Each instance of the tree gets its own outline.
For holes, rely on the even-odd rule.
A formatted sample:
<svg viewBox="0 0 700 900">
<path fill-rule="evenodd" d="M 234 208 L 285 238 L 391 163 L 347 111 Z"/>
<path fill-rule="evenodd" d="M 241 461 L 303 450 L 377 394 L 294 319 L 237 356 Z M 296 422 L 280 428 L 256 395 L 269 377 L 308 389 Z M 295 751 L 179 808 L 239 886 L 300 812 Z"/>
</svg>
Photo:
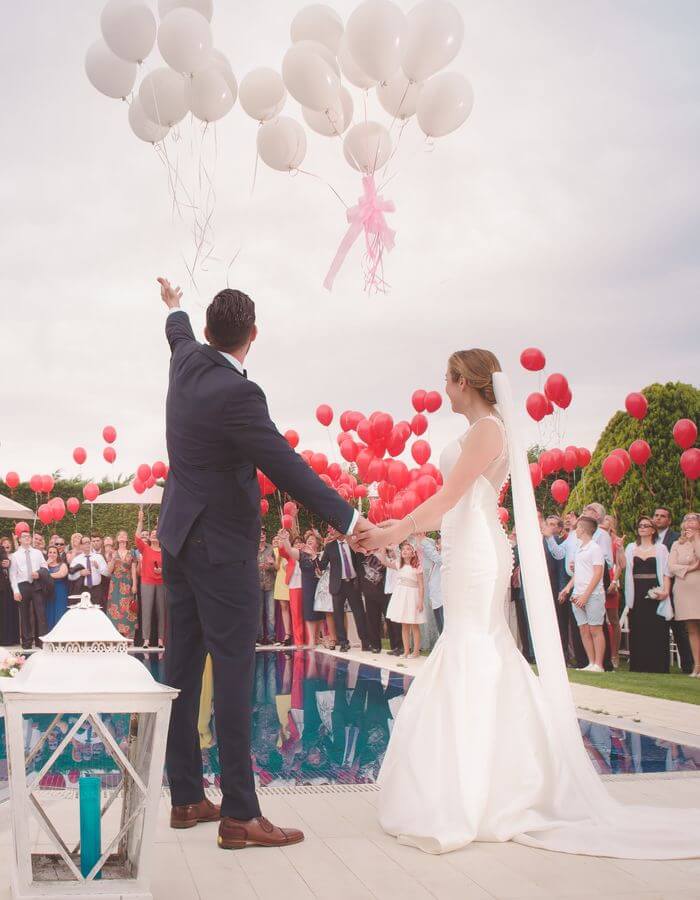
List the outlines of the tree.
<svg viewBox="0 0 700 900">
<path fill-rule="evenodd" d="M 584 471 L 583 478 L 570 496 L 567 508 L 579 511 L 589 502 L 598 501 L 618 517 L 620 533 L 631 539 L 635 532 L 635 524 L 639 515 L 652 513 L 656 506 L 667 506 L 672 512 L 675 525 L 691 507 L 693 495 L 679 467 L 681 451 L 675 443 L 672 434 L 674 424 L 680 418 L 688 418 L 697 422 L 700 417 L 700 390 L 691 385 L 681 383 L 651 384 L 642 391 L 649 404 L 647 416 L 640 421 L 621 411 L 615 413 L 601 435 L 589 465 Z M 601 467 L 604 460 L 616 447 L 627 450 L 635 439 L 643 439 L 651 446 L 652 455 L 645 471 L 633 463 L 619 486 L 612 487 L 602 478 Z"/>
</svg>

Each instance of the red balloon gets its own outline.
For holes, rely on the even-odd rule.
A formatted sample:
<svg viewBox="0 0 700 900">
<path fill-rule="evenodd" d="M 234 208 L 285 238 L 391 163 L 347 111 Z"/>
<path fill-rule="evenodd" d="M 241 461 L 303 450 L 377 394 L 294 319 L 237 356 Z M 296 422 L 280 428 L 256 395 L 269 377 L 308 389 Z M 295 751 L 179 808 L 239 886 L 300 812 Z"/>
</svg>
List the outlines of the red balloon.
<svg viewBox="0 0 700 900">
<path fill-rule="evenodd" d="M 553 498 L 558 504 L 563 505 L 568 499 L 570 492 L 570 488 L 568 483 L 562 479 L 558 479 L 553 482 L 550 490 Z"/>
<path fill-rule="evenodd" d="M 648 408 L 648 402 L 643 393 L 634 392 L 627 395 L 625 402 L 625 407 L 629 415 L 639 420 L 644 419 L 647 414 Z"/>
<path fill-rule="evenodd" d="M 604 478 L 611 485 L 617 485 L 623 478 L 625 474 L 625 464 L 619 455 L 610 454 L 603 462 L 601 470 Z"/>
<path fill-rule="evenodd" d="M 419 471 L 420 475 L 428 475 L 433 478 L 437 479 L 440 473 L 436 466 L 429 462 L 420 466 Z"/>
<path fill-rule="evenodd" d="M 680 466 L 686 478 L 692 480 L 696 480 L 700 475 L 700 449 L 696 448 L 689 448 L 682 453 L 680 459 Z"/>
<path fill-rule="evenodd" d="M 152 472 L 150 465 L 144 463 L 138 466 L 137 471 L 137 476 L 144 484 L 148 481 L 151 476 Z"/>
<path fill-rule="evenodd" d="M 386 446 L 384 441 L 380 440 L 373 440 L 370 445 L 370 448 L 374 456 L 380 459 L 384 457 L 386 450 Z"/>
<path fill-rule="evenodd" d="M 631 467 L 631 460 L 630 456 L 627 451 L 622 448 L 616 448 L 611 452 L 610 456 L 616 456 L 621 459 L 625 468 L 625 475 Z"/>
<path fill-rule="evenodd" d="M 538 392 L 530 394 L 527 398 L 526 403 L 526 409 L 531 418 L 538 423 L 544 418 L 547 413 L 547 401 L 544 395 Z"/>
<path fill-rule="evenodd" d="M 404 515 L 405 515 L 413 511 L 421 503 L 420 498 L 416 491 L 408 488 L 404 493 L 402 497 L 404 505 Z"/>
<path fill-rule="evenodd" d="M 109 463 L 114 463 L 116 456 L 116 452 L 114 448 L 110 446 L 104 448 L 103 452 L 103 456 L 105 460 Z"/>
<path fill-rule="evenodd" d="M 157 461 L 153 463 L 152 470 L 152 476 L 157 479 L 160 479 L 165 477 L 167 473 L 167 468 L 166 464 L 162 461 Z"/>
<path fill-rule="evenodd" d="M 53 477 L 50 475 L 42 475 L 41 478 L 41 492 L 48 494 L 53 490 L 55 483 Z"/>
<path fill-rule="evenodd" d="M 508 509 L 504 507 L 498 507 L 498 514 L 499 520 L 504 527 L 508 523 L 510 516 Z"/>
<path fill-rule="evenodd" d="M 297 504 L 292 501 L 287 501 L 283 507 L 283 513 L 288 516 L 295 517 L 298 513 L 298 508 Z"/>
<path fill-rule="evenodd" d="M 373 420 L 372 425 L 374 437 L 381 440 L 387 440 L 394 426 L 393 418 L 388 413 L 379 412 Z"/>
<path fill-rule="evenodd" d="M 32 491 L 36 494 L 41 493 L 42 489 L 42 476 L 36 474 L 31 476 L 29 484 Z"/>
<path fill-rule="evenodd" d="M 387 451 L 391 457 L 398 457 L 405 451 L 405 441 L 395 428 L 391 433 L 387 447 Z"/>
<path fill-rule="evenodd" d="M 418 465 L 426 464 L 431 454 L 431 448 L 427 441 L 423 440 L 419 440 L 414 443 L 411 448 L 411 454 Z"/>
<path fill-rule="evenodd" d="M 442 405 L 442 398 L 439 392 L 435 391 L 431 391 L 426 394 L 425 401 L 425 410 L 429 413 L 433 413 L 440 409 Z"/>
<path fill-rule="evenodd" d="M 320 480 L 328 487 L 332 487 L 332 482 L 329 476 L 325 473 L 319 475 Z"/>
<path fill-rule="evenodd" d="M 49 525 L 53 520 L 53 512 L 49 505 L 50 504 L 41 504 L 38 508 L 37 515 L 43 525 Z"/>
<path fill-rule="evenodd" d="M 342 473 L 341 467 L 338 463 L 334 462 L 329 465 L 327 469 L 327 473 L 333 481 L 337 481 L 340 477 Z"/>
<path fill-rule="evenodd" d="M 345 410 L 340 416 L 339 421 L 341 429 L 346 432 L 352 431 L 354 427 L 353 420 L 353 415 L 352 411 Z"/>
<path fill-rule="evenodd" d="M 546 410 L 546 415 L 552 415 L 554 411 L 554 407 L 550 399 L 546 397 L 545 396 Z"/>
<path fill-rule="evenodd" d="M 550 455 L 551 463 L 553 467 L 552 471 L 558 471 L 563 468 L 564 460 L 564 454 L 562 450 L 558 448 L 554 448 L 549 451 Z"/>
<path fill-rule="evenodd" d="M 132 486 L 135 492 L 140 495 L 144 493 L 146 489 L 146 484 L 137 476 L 132 483 Z"/>
<path fill-rule="evenodd" d="M 551 453 L 551 451 L 546 450 L 539 456 L 539 463 L 543 476 L 546 477 L 555 471 L 555 463 L 554 458 Z"/>
<path fill-rule="evenodd" d="M 423 413 L 426 407 L 426 400 L 427 392 L 423 390 L 415 390 L 412 396 L 412 404 L 416 413 Z"/>
<path fill-rule="evenodd" d="M 333 420 L 334 413 L 331 407 L 326 404 L 321 404 L 316 411 L 316 418 L 323 426 L 328 427 Z"/>
<path fill-rule="evenodd" d="M 542 469 L 539 463 L 534 462 L 529 465 L 531 476 L 533 488 L 537 488 L 541 483 L 543 479 L 543 474 Z"/>
<path fill-rule="evenodd" d="M 66 513 L 66 505 L 62 498 L 58 497 L 54 497 L 48 504 L 52 512 L 54 521 L 61 521 L 64 517 Z"/>
<path fill-rule="evenodd" d="M 109 444 L 113 443 L 116 439 L 117 435 L 116 431 L 114 427 L 109 425 L 105 426 L 102 433 L 104 441 Z"/>
<path fill-rule="evenodd" d="M 370 444 L 375 438 L 373 426 L 370 420 L 363 418 L 357 423 L 356 430 L 359 438 L 367 444 Z"/>
<path fill-rule="evenodd" d="M 30 532 L 29 525 L 25 522 L 18 522 L 15 526 L 14 533 L 18 538 L 22 533 L 26 533 Z"/>
<path fill-rule="evenodd" d="M 545 396 L 554 403 L 561 406 L 561 401 L 565 398 L 569 389 L 568 381 L 565 376 L 559 373 L 553 373 L 545 380 L 544 390 Z"/>
<path fill-rule="evenodd" d="M 520 360 L 521 364 L 527 371 L 540 371 L 545 368 L 546 360 L 542 351 L 537 348 L 527 348 L 521 353 Z"/>
<path fill-rule="evenodd" d="M 637 439 L 629 446 L 629 454 L 632 460 L 636 465 L 643 466 L 648 462 L 652 455 L 650 446 L 644 439 Z"/>
<path fill-rule="evenodd" d="M 410 423 L 404 420 L 402 420 L 396 424 L 395 428 L 398 430 L 402 437 L 404 443 L 408 440 L 412 432 L 412 428 Z"/>
<path fill-rule="evenodd" d="M 435 478 L 429 475 L 421 475 L 415 482 L 415 489 L 419 497 L 422 502 L 428 499 L 436 493 L 438 489 L 438 486 Z"/>
<path fill-rule="evenodd" d="M 76 447 L 73 452 L 73 458 L 77 465 L 82 465 L 86 461 L 87 455 L 86 450 L 82 447 Z"/>
<path fill-rule="evenodd" d="M 359 448 L 352 439 L 345 439 L 340 446 L 340 452 L 342 456 L 346 461 L 351 462 L 355 461 L 357 458 Z"/>
<path fill-rule="evenodd" d="M 568 388 L 564 395 L 558 400 L 557 404 L 563 409 L 567 409 L 572 401 L 572 392 Z"/>
<path fill-rule="evenodd" d="M 11 471 L 6 474 L 5 478 L 5 482 L 10 489 L 13 490 L 19 486 L 20 480 L 18 473 L 13 471 Z"/>
<path fill-rule="evenodd" d="M 83 489 L 83 494 L 85 499 L 90 502 L 94 501 L 100 493 L 100 489 L 98 485 L 92 482 L 85 485 Z"/>
<path fill-rule="evenodd" d="M 364 480 L 366 475 L 369 464 L 374 457 L 372 451 L 366 447 L 362 447 L 358 451 L 356 459 L 359 474 Z"/>
<path fill-rule="evenodd" d="M 372 483 L 383 481 L 386 479 L 387 471 L 387 463 L 383 460 L 374 458 L 370 462 L 367 469 L 367 482 Z"/>
<path fill-rule="evenodd" d="M 363 498 L 367 497 L 368 493 L 368 489 L 366 485 L 355 484 L 353 488 L 353 494 L 355 498 Z"/>
<path fill-rule="evenodd" d="M 319 475 L 325 473 L 328 467 L 328 460 L 325 454 L 321 453 L 313 453 L 311 457 L 310 463 L 315 472 Z"/>
<path fill-rule="evenodd" d="M 564 451 L 563 467 L 566 472 L 571 473 L 578 467 L 578 454 L 576 449 L 568 449 Z"/>
<path fill-rule="evenodd" d="M 584 468 L 588 466 L 591 460 L 592 456 L 589 450 L 580 446 L 577 450 L 577 459 L 579 468 Z"/>
<path fill-rule="evenodd" d="M 260 501 L 260 512 L 261 516 L 266 516 L 269 511 L 269 503 L 264 497 Z"/>
<path fill-rule="evenodd" d="M 66 502 L 67 509 L 75 516 L 78 512 L 80 507 L 80 501 L 75 497 L 70 497 Z"/>
<path fill-rule="evenodd" d="M 148 490 L 149 489 L 155 486 L 156 482 L 156 479 L 155 479 L 152 474 L 146 482 L 145 481 L 145 486 Z"/>
<path fill-rule="evenodd" d="M 428 427 L 428 420 L 423 414 L 419 413 L 413 417 L 411 424 L 411 430 L 415 436 L 420 436 L 425 433 Z"/>
<path fill-rule="evenodd" d="M 300 439 L 298 434 L 295 430 L 291 429 L 285 432 L 284 435 L 285 438 L 289 444 L 293 449 L 297 447 Z"/>
<path fill-rule="evenodd" d="M 283 515 L 281 519 L 281 523 L 283 528 L 289 531 L 293 525 L 293 518 L 289 515 Z"/>
<path fill-rule="evenodd" d="M 681 449 L 686 450 L 693 447 L 697 439 L 698 433 L 697 427 L 693 421 L 689 419 L 679 419 L 675 424 L 673 430 L 673 436 L 676 443 Z"/>
<path fill-rule="evenodd" d="M 377 492 L 381 500 L 386 503 L 390 503 L 395 498 L 397 491 L 397 487 L 389 482 L 384 481 L 378 484 Z"/>
<path fill-rule="evenodd" d="M 386 515 L 384 505 L 382 501 L 378 499 L 374 499 L 370 501 L 368 516 L 369 521 L 373 524 L 378 524 L 386 519 Z"/>
<path fill-rule="evenodd" d="M 410 477 L 407 466 L 401 461 L 390 461 L 387 466 L 387 480 L 400 490 L 407 486 Z"/>
</svg>

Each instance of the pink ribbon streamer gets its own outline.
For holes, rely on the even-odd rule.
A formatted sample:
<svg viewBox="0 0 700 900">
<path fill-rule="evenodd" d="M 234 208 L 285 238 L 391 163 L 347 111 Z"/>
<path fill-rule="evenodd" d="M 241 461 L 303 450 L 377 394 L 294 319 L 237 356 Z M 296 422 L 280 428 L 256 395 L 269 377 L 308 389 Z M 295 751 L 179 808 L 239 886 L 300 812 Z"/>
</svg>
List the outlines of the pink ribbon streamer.
<svg viewBox="0 0 700 900">
<path fill-rule="evenodd" d="M 395 232 L 389 228 L 384 217 L 384 212 L 395 212 L 395 204 L 378 195 L 373 175 L 365 175 L 362 179 L 364 192 L 357 205 L 347 210 L 346 216 L 349 226 L 339 246 L 324 282 L 324 286 L 328 291 L 332 290 L 334 281 L 350 249 L 363 231 L 365 235 L 366 255 L 365 290 L 369 292 L 373 290 L 385 290 L 385 284 L 381 274 L 384 250 L 391 251 L 395 244 Z"/>
</svg>

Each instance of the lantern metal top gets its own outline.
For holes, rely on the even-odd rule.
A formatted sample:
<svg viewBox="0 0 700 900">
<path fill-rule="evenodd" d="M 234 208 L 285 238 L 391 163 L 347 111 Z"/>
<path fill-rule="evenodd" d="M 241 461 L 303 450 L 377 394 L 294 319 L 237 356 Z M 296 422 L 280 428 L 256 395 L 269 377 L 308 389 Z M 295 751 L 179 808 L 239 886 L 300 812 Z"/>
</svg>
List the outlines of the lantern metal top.
<svg viewBox="0 0 700 900">
<path fill-rule="evenodd" d="M 125 694 L 148 695 L 178 694 L 175 690 L 157 682 L 141 662 L 127 653 L 129 641 L 120 634 L 100 607 L 92 604 L 90 594 L 86 591 L 80 595 L 80 602 L 70 607 L 51 631 L 42 638 L 43 649 L 31 655 L 19 673 L 2 690 L 8 701 L 14 695 L 76 694 L 81 696 Z"/>
</svg>

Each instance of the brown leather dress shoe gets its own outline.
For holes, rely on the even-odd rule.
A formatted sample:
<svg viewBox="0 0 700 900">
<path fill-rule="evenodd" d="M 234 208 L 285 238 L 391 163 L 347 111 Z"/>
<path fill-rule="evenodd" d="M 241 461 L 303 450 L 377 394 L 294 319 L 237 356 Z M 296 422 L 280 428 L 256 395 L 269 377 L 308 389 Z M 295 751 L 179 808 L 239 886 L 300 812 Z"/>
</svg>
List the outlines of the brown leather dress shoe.
<svg viewBox="0 0 700 900">
<path fill-rule="evenodd" d="M 220 806 L 214 804 L 206 798 L 196 804 L 192 804 L 180 806 L 173 806 L 171 810 L 170 827 L 178 829 L 184 829 L 193 827 L 199 823 L 219 821 L 221 817 L 220 812 Z"/>
<path fill-rule="evenodd" d="M 304 840 L 304 833 L 297 829 L 282 828 L 275 826 L 262 816 L 247 821 L 234 819 L 229 817 L 223 817 L 219 825 L 218 846 L 223 849 L 241 849 L 252 846 L 275 847 L 283 847 L 298 843 Z"/>
</svg>

